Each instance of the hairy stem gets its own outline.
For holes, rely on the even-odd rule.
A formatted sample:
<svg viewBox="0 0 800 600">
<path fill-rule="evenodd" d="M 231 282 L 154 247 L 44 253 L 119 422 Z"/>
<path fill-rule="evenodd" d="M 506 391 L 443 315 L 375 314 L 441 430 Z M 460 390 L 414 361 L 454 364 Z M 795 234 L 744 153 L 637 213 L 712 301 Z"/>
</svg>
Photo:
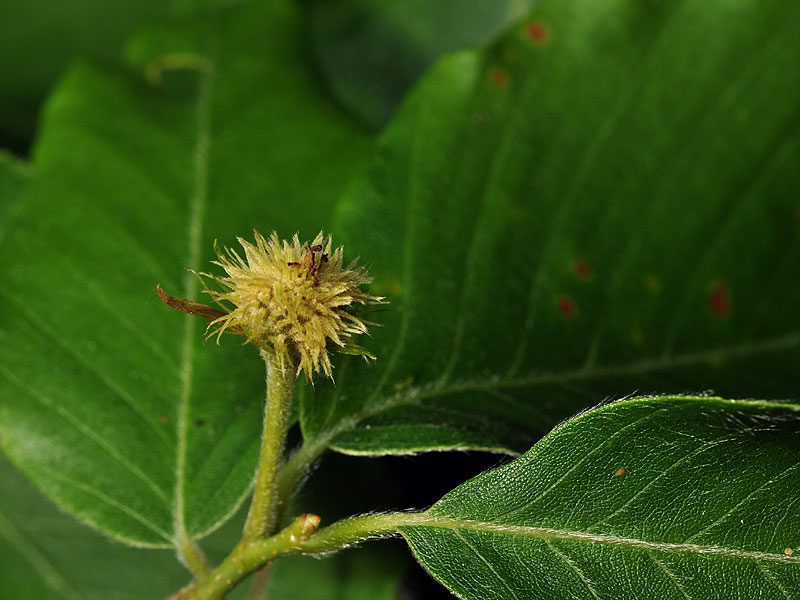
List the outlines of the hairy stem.
<svg viewBox="0 0 800 600">
<path fill-rule="evenodd" d="M 282 368 L 272 353 L 262 350 L 261 354 L 266 363 L 267 373 L 267 397 L 265 409 L 261 449 L 252 501 L 244 531 L 243 541 L 248 542 L 264 538 L 274 532 L 283 499 L 278 493 L 277 478 L 284 451 L 289 419 L 295 386 L 295 374 L 291 368 Z"/>
<path fill-rule="evenodd" d="M 207 576 L 209 568 L 206 558 L 198 546 L 188 539 L 180 545 L 179 552 L 179 556 L 193 574 L 196 580 L 202 580 Z"/>
<path fill-rule="evenodd" d="M 289 554 L 316 554 L 332 552 L 369 538 L 395 533 L 398 526 L 415 524 L 424 519 L 421 513 L 385 513 L 348 518 L 314 533 L 319 522 L 318 516 L 304 514 L 296 519 L 282 531 L 269 538 L 252 541 L 243 541 L 204 581 L 184 591 L 186 600 L 219 600 L 247 576 L 279 556 Z"/>
</svg>

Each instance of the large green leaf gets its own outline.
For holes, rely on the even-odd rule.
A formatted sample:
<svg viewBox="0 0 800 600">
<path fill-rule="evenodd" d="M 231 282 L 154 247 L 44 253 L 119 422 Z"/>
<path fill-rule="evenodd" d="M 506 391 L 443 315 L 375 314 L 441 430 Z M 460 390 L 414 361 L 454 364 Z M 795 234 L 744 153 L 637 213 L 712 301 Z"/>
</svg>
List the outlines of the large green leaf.
<svg viewBox="0 0 800 600">
<path fill-rule="evenodd" d="M 800 594 L 800 524 L 797 494 L 800 478 L 800 405 L 763 402 L 735 402 L 714 398 L 668 397 L 625 401 L 591 411 L 559 427 L 519 459 L 459 486 L 425 513 L 426 525 L 400 528 L 422 565 L 464 600 L 561 598 L 588 599 L 797 598 Z"/>
<path fill-rule="evenodd" d="M 0 252 L 0 430 L 7 455 L 49 496 L 87 522 L 120 539 L 147 546 L 167 546 L 206 534 L 231 514 L 249 489 L 259 443 L 264 390 L 263 367 L 255 352 L 234 339 L 203 343 L 203 325 L 162 305 L 155 292 L 156 283 L 178 296 L 198 297 L 197 284 L 187 267 L 204 268 L 212 257 L 212 240 L 231 245 L 253 228 L 312 236 L 328 223 L 333 201 L 370 143 L 331 103 L 302 53 L 300 18 L 288 2 L 255 3 L 172 31 L 153 31 L 138 38 L 128 54 L 156 79 L 162 65 L 162 85 L 148 84 L 139 72 L 79 65 L 72 68 L 49 101 L 35 153 L 35 178 Z"/>
<path fill-rule="evenodd" d="M 16 210 L 18 203 L 18 199 L 28 180 L 29 174 L 27 167 L 16 159 L 11 155 L 0 149 L 0 242 L 2 242 L 6 229 L 6 224 L 9 218 L 9 214 Z"/>
<path fill-rule="evenodd" d="M 402 572 L 406 565 L 405 560 L 396 547 L 389 552 L 385 549 L 375 551 L 357 551 L 345 553 L 321 560 L 309 557 L 289 557 L 279 560 L 271 569 L 270 579 L 263 596 L 265 600 L 273 599 L 284 600 L 393 600 L 398 598 L 398 571 Z"/>
<path fill-rule="evenodd" d="M 58 510 L 0 456 L 0 568 L 0 599 L 10 600 L 134 600 L 166 598 L 188 582 L 188 572 L 172 557 L 171 552 L 132 548 L 116 543 L 86 527 Z M 271 569 L 265 598 L 303 598 L 353 600 L 389 600 L 396 597 L 395 588 L 408 564 L 401 547 L 368 552 L 347 552 L 322 561 L 305 558 L 280 559 Z M 244 513 L 209 538 L 206 546 L 212 556 L 219 558 L 228 553 L 240 534 Z M 247 599 L 250 586 L 242 584 L 230 598 Z"/>
<path fill-rule="evenodd" d="M 385 125 L 403 97 L 422 73 L 443 53 L 484 45 L 531 8 L 533 0 L 473 0 L 467 4 L 459 0 L 439 0 L 433 3 L 426 0 L 309 0 L 310 25 L 315 55 L 333 90 L 351 111 L 375 128 Z"/>
<path fill-rule="evenodd" d="M 3 483 L 0 487 L 0 597 L 4 600 L 132 600 L 164 598 L 187 582 L 187 572 L 172 557 L 170 552 L 133 549 L 111 541 L 64 514 L 40 495 L 4 458 L 0 457 L 0 477 Z"/>
<path fill-rule="evenodd" d="M 608 396 L 713 390 L 731 397 L 797 397 L 800 353 L 800 289 L 795 280 L 800 268 L 800 174 L 800 72 L 795 65 L 800 52 L 800 6 L 793 2 L 683 0 L 654 3 L 576 1 L 546 3 L 488 51 L 459 54 L 440 62 L 412 95 L 382 139 L 369 173 L 355 182 L 340 210 L 337 230 L 371 265 L 375 290 L 392 300 L 368 346 L 379 357 L 374 365 L 348 359 L 337 371 L 337 388 L 302 397 L 303 432 L 315 452 L 328 444 L 343 452 L 372 454 L 455 448 L 522 451 L 559 420 Z"/>
<path fill-rule="evenodd" d="M 139 0 L 135 2 L 113 3 L 102 0 L 76 0 L 66 3 L 59 0 L 27 0 L 23 2 L 1 2 L 0 7 L 0 127 L 0 144 L 23 152 L 30 145 L 34 132 L 37 114 L 47 94 L 71 60 L 77 57 L 91 58 L 107 63 L 121 63 L 124 43 L 130 33 L 145 24 L 156 20 L 197 11 L 209 5 L 221 3 L 229 4 L 238 0 Z"/>
</svg>

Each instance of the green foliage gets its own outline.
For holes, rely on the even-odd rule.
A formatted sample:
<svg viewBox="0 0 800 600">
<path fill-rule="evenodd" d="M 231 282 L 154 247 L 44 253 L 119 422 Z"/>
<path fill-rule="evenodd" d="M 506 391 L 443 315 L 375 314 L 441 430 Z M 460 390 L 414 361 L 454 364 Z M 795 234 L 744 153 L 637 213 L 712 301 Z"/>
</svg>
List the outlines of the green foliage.
<svg viewBox="0 0 800 600">
<path fill-rule="evenodd" d="M 76 57 L 89 58 L 104 64 L 117 64 L 121 62 L 124 43 L 136 29 L 155 19 L 174 18 L 200 12 L 209 7 L 237 3 L 241 0 L 138 0 L 134 2 L 117 3 L 100 0 L 74 0 L 68 3 L 57 0 L 26 0 L 22 2 L 5 1 L 0 8 L 0 93 L 0 143 L 19 149 L 27 148 L 35 129 L 37 112 L 61 71 Z"/>
<path fill-rule="evenodd" d="M 94 14 L 106 42 L 74 33 L 98 60 L 73 62 L 47 97 L 30 166 L 0 153 L 0 443 L 13 464 L 59 507 L 104 534 L 133 545 L 182 551 L 219 528 L 204 544 L 214 566 L 236 543 L 261 441 L 265 375 L 255 350 L 234 337 L 204 341 L 203 324 L 163 307 L 154 289 L 207 303 L 190 269 L 212 270 L 214 240 L 227 247 L 252 230 L 311 239 L 323 228 L 375 277 L 370 290 L 391 303 L 364 317 L 379 324 L 358 342 L 379 359 L 335 355 L 335 384 L 297 385 L 298 449 L 281 472 L 278 490 L 288 498 L 306 470 L 327 450 L 370 456 L 438 450 L 482 450 L 521 455 L 559 422 L 610 397 L 712 391 L 727 398 L 797 398 L 800 351 L 800 203 L 799 7 L 789 1 L 542 2 L 521 21 L 529 2 L 480 2 L 460 13 L 457 3 L 292 3 L 187 2 Z M 402 532 L 423 566 L 463 598 L 793 597 L 798 594 L 798 525 L 790 494 L 797 486 L 798 421 L 795 404 L 667 397 L 602 406 L 562 425 L 518 459 L 459 487 L 419 517 L 448 525 L 400 524 L 372 533 Z M 123 598 L 167 596 L 188 582 L 185 570 L 169 553 L 114 544 L 55 509 L 3 462 L 0 496 L 0 598 Z M 272 597 L 394 598 L 403 561 L 359 552 L 319 564 L 302 557 L 278 560 L 268 586 Z M 29 129 L 6 105 L 41 94 L 69 52 L 55 53 L 58 38 L 42 41 L 60 12 L 43 8 L 39 20 L 1 39 L 16 48 L 36 34 L 43 61 L 4 63 L 0 130 Z M 275 550 L 314 553 L 334 536 L 323 531 Z M 329 525 L 328 502 L 300 495 L 284 517 L 315 509 Z M 390 120 L 375 140 L 344 109 L 373 126 Z M 442 57 L 418 81 L 417 76 L 443 51 L 478 46 Z M 122 52 L 118 37 L 137 28 Z M 103 569 L 80 568 L 102 556 Z"/>
<path fill-rule="evenodd" d="M 800 521 L 796 518 L 795 491 L 800 483 L 797 454 L 800 449 L 800 405 L 762 402 L 733 402 L 716 398 L 667 397 L 619 402 L 587 413 L 564 424 L 514 462 L 479 476 L 450 492 L 425 513 L 442 519 L 441 525 L 400 528 L 421 563 L 462 599 L 527 598 L 793 598 L 800 594 L 800 557 L 789 554 L 798 551 Z"/>
<path fill-rule="evenodd" d="M 172 552 L 136 549 L 124 546 L 90 530 L 55 508 L 3 458 L 0 462 L 0 474 L 3 484 L 0 488 L 0 597 L 10 600 L 37 598 L 45 600 L 133 600 L 152 597 L 164 597 L 186 583 L 185 569 L 175 561 Z M 86 561 L 92 561 L 94 568 L 86 568 Z M 155 576 L 142 577 L 149 572 Z"/>
<path fill-rule="evenodd" d="M 800 237 L 798 229 L 800 77 L 786 77 L 800 49 L 794 29 L 799 19 L 775 4 L 727 15 L 690 1 L 646 15 L 638 10 L 549 3 L 486 52 L 468 52 L 442 60 L 420 83 L 381 138 L 368 172 L 354 183 L 340 205 L 336 232 L 371 260 L 376 292 L 391 297 L 392 307 L 368 348 L 381 358 L 376 364 L 343 363 L 334 388 L 320 389 L 300 403 L 304 435 L 345 452 L 374 454 L 448 448 L 522 451 L 561 419 L 608 396 L 712 390 L 733 397 L 793 397 L 798 383 L 791 375 L 800 356 L 800 290 L 792 275 L 800 266 Z M 688 69 L 708 31 L 714 31 L 718 43 Z M 546 43 L 531 37 L 532 26 L 548 30 Z"/>
<path fill-rule="evenodd" d="M 321 86 L 297 51 L 298 15 L 286 8 L 251 6 L 177 30 L 148 32 L 133 42 L 130 54 L 143 65 L 157 56 L 213 52 L 214 74 L 194 70 L 164 71 L 162 86 L 149 86 L 140 73 L 79 64 L 69 71 L 48 104 L 35 154 L 36 175 L 23 199 L 24 206 L 2 251 L 2 301 L 16 316 L 3 322 L 0 356 L 3 390 L 0 406 L 0 432 L 6 452 L 49 495 L 88 522 L 121 539 L 146 546 L 172 546 L 175 540 L 204 534 L 231 515 L 249 488 L 258 448 L 263 394 L 263 370 L 253 352 L 230 339 L 219 348 L 203 339 L 202 328 L 163 308 L 155 293 L 155 284 L 188 297 L 197 294 L 197 281 L 185 268 L 203 269 L 213 257 L 213 239 L 230 243 L 253 228 L 313 231 L 328 229 L 332 204 L 367 148 L 367 139 L 324 98 Z"/>
<path fill-rule="evenodd" d="M 0 243 L 5 235 L 6 224 L 9 218 L 9 214 L 16 210 L 19 196 L 20 196 L 28 180 L 28 175 L 27 170 L 23 164 L 19 162 L 10 154 L 0 149 L 0 199 Z"/>
<path fill-rule="evenodd" d="M 439 0 L 435 3 L 424 0 L 305 0 L 309 6 L 309 21 L 315 57 L 334 93 L 352 113 L 376 130 L 387 123 L 402 98 L 422 73 L 443 53 L 486 44 L 530 9 L 533 0 L 471 0 L 468 4 L 457 0 Z"/>
</svg>

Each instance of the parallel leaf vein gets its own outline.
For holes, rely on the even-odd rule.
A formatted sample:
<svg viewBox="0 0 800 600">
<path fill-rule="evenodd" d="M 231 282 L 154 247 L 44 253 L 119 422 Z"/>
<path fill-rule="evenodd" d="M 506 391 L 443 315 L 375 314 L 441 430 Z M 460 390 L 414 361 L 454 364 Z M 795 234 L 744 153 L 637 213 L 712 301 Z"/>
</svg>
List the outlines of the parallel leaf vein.
<svg viewBox="0 0 800 600">
<path fill-rule="evenodd" d="M 671 584 L 677 589 L 681 596 L 688 600 L 692 600 L 684 588 L 677 579 L 667 568 L 662 562 L 652 555 L 650 551 L 646 549 L 645 553 L 666 575 Z"/>
<path fill-rule="evenodd" d="M 49 409 L 53 410 L 82 435 L 91 440 L 121 466 L 144 484 L 162 504 L 168 505 L 168 499 L 163 490 L 145 473 L 105 439 L 99 435 L 90 427 L 70 412 L 33 388 L 28 386 L 3 366 L 0 366 L 0 373 L 15 387 L 33 399 Z"/>
<path fill-rule="evenodd" d="M 9 543 L 39 574 L 44 582 L 52 589 L 60 594 L 67 600 L 82 600 L 83 596 L 77 592 L 67 580 L 29 540 L 13 524 L 4 514 L 0 511 L 0 533 Z"/>
<path fill-rule="evenodd" d="M 514 599 L 518 600 L 518 596 L 505 580 L 495 569 L 493 565 L 480 553 L 478 549 L 473 546 L 458 530 L 454 530 L 455 535 L 480 559 L 499 582 L 507 589 Z"/>
<path fill-rule="evenodd" d="M 599 596 L 593 586 L 591 582 L 585 575 L 579 567 L 575 564 L 573 560 L 560 551 L 552 544 L 550 540 L 546 540 L 545 543 L 562 561 L 566 563 L 571 570 L 575 572 L 587 589 L 595 599 L 599 600 Z"/>
</svg>

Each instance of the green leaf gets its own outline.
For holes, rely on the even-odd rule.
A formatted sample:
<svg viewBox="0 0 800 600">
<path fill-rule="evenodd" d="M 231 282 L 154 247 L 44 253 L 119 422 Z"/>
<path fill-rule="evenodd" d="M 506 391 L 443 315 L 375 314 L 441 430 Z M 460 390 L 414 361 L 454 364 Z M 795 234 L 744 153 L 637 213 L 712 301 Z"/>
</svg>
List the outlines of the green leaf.
<svg viewBox="0 0 800 600">
<path fill-rule="evenodd" d="M 0 244 L 3 240 L 7 226 L 7 222 L 11 214 L 18 209 L 18 199 L 27 184 L 29 174 L 27 166 L 17 160 L 10 154 L 0 149 Z"/>
<path fill-rule="evenodd" d="M 473 0 L 467 5 L 457 0 L 441 0 L 432 3 L 425 0 L 388 1 L 384 0 L 351 0 L 332 2 L 325 0 L 311 0 L 309 8 L 313 45 L 315 56 L 332 88 L 347 108 L 375 129 L 387 122 L 405 94 L 424 71 L 443 53 L 484 45 L 532 7 L 533 0 Z"/>
<path fill-rule="evenodd" d="M 3 483 L 0 487 L 0 597 L 6 600 L 137 600 L 144 598 L 164 598 L 187 583 L 187 572 L 172 557 L 171 552 L 134 549 L 115 543 L 60 512 L 14 470 L 4 458 L 0 457 L 0 477 Z"/>
<path fill-rule="evenodd" d="M 37 113 L 47 93 L 72 59 L 79 56 L 109 63 L 121 63 L 123 43 L 132 32 L 146 23 L 178 14 L 195 12 L 204 5 L 213 4 L 213 0 L 140 0 L 123 4 L 111 3 L 101 0 L 77 0 L 67 3 L 56 0 L 29 0 L 24 2 L 4 2 L 0 12 L 0 88 L 0 143 L 22 150 L 29 145 L 34 132 Z"/>
<path fill-rule="evenodd" d="M 319 560 L 311 557 L 288 557 L 277 561 L 271 569 L 270 579 L 263 595 L 264 599 L 297 600 L 313 599 L 318 600 L 396 600 L 398 580 L 407 564 L 398 548 L 383 548 L 376 551 L 359 551 L 349 552 Z"/>
<path fill-rule="evenodd" d="M 302 422 L 310 457 L 328 446 L 347 453 L 376 454 L 467 448 L 521 452 L 561 419 L 605 397 L 712 390 L 730 397 L 797 397 L 800 353 L 800 291 L 795 275 L 800 269 L 800 176 L 800 72 L 794 66 L 800 51 L 800 8 L 795 2 L 741 2 L 691 0 L 650 3 L 576 1 L 545 3 L 494 47 L 443 59 L 415 90 L 382 138 L 369 171 L 354 183 L 340 209 L 337 233 L 366 260 L 376 278 L 373 290 L 391 301 L 366 347 L 379 358 L 372 364 L 345 357 L 335 371 L 337 387 L 301 397 Z"/>
<path fill-rule="evenodd" d="M 4 459 L 0 456 L 0 567 L 0 597 L 4 600 L 130 600 L 166 598 L 188 582 L 188 573 L 173 557 L 172 552 L 135 549 L 114 542 L 79 523 L 49 502 Z M 354 600 L 390 600 L 409 560 L 401 548 L 380 548 L 365 552 L 348 552 L 320 561 L 301 557 L 278 560 L 271 568 L 266 598 L 302 598 Z M 236 542 L 241 532 L 244 514 L 240 514 L 204 543 L 212 556 L 224 556 Z M 250 585 L 241 585 L 230 597 L 245 599 L 248 595 Z"/>
<path fill-rule="evenodd" d="M 264 393 L 263 366 L 255 351 L 234 339 L 204 342 L 202 324 L 161 304 L 155 291 L 157 283 L 173 294 L 199 299 L 198 284 L 186 268 L 204 268 L 213 257 L 213 239 L 227 245 L 254 229 L 313 237 L 323 226 L 327 230 L 334 200 L 366 151 L 370 141 L 332 104 L 302 52 L 300 17 L 290 4 L 253 4 L 173 30 L 152 31 L 137 38 L 128 55 L 162 83 L 152 86 L 139 72 L 82 65 L 72 67 L 48 103 L 34 159 L 36 176 L 0 252 L 0 436 L 11 460 L 49 496 L 88 523 L 120 539 L 144 546 L 171 546 L 204 535 L 229 517 L 249 490 L 259 443 Z"/>
<path fill-rule="evenodd" d="M 588 599 L 679 598 L 796 598 L 800 593 L 800 520 L 796 519 L 800 478 L 800 406 L 758 401 L 736 402 L 715 398 L 668 397 L 625 401 L 595 409 L 564 424 L 514 462 L 485 473 L 454 489 L 425 513 L 431 523 L 400 528 L 423 567 L 464 600 L 563 598 Z"/>
</svg>

